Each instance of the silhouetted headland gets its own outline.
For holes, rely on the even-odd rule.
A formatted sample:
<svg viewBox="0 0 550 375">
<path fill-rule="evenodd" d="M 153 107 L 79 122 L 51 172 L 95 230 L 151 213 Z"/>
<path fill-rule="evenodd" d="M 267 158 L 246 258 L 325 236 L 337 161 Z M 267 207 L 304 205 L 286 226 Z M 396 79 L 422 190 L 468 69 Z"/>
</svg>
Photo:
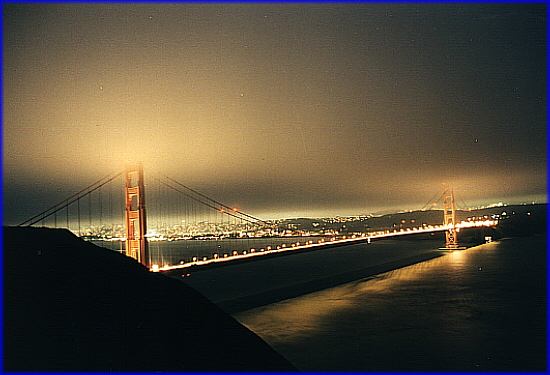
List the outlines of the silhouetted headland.
<svg viewBox="0 0 550 375">
<path fill-rule="evenodd" d="M 292 365 L 257 336 L 196 291 L 182 282 L 148 270 L 128 257 L 81 240 L 67 230 L 39 228 L 4 227 L 4 371 L 296 371 Z"/>
</svg>

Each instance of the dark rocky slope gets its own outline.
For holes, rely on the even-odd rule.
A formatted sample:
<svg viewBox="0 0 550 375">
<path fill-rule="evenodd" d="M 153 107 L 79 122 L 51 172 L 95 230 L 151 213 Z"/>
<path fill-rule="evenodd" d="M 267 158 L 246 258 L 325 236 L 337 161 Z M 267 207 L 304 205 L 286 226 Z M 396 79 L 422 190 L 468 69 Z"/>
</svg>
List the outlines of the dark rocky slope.
<svg viewBox="0 0 550 375">
<path fill-rule="evenodd" d="M 81 240 L 66 230 L 39 228 L 4 227 L 4 371 L 294 371 L 294 367 L 256 335 L 186 284 L 162 275 L 150 272 L 135 261 L 122 255 Z"/>
</svg>

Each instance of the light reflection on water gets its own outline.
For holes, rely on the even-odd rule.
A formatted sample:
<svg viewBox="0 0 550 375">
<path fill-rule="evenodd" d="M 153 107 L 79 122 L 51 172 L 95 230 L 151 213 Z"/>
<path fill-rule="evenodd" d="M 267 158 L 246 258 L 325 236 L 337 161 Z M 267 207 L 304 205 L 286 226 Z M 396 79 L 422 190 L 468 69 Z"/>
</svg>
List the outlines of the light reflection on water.
<svg viewBox="0 0 550 375">
<path fill-rule="evenodd" d="M 325 323 L 343 313 L 346 309 L 353 308 L 359 303 L 363 304 L 366 300 L 375 305 L 383 294 L 391 292 L 399 283 L 417 278 L 430 267 L 442 263 L 442 257 L 400 269 L 390 271 L 367 279 L 349 283 L 270 305 L 257 308 L 240 313 L 234 315 L 239 321 L 271 343 L 282 340 L 299 340 L 312 334 L 317 330 L 325 329 Z"/>
<path fill-rule="evenodd" d="M 532 371 L 545 369 L 545 239 L 528 238 L 509 240 L 482 245 L 468 250 L 448 253 L 444 256 L 379 275 L 374 278 L 350 283 L 270 305 L 234 314 L 240 322 L 258 334 L 302 371 L 481 371 L 498 370 Z"/>
<path fill-rule="evenodd" d="M 215 303 L 220 303 L 230 311 L 240 311 L 321 290 L 382 272 L 394 268 L 439 255 L 436 249 L 441 244 L 437 241 L 405 241 L 386 240 L 367 243 L 342 246 L 260 260 L 249 263 L 198 272 L 185 279 L 186 283 L 198 290 Z M 241 298 L 233 310 L 226 302 Z"/>
</svg>

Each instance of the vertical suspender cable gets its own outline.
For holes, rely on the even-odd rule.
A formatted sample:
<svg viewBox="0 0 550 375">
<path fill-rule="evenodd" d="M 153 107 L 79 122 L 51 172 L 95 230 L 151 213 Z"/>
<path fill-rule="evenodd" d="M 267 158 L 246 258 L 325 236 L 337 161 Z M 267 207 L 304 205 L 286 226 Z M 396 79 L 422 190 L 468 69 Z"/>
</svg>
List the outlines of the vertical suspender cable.
<svg viewBox="0 0 550 375">
<path fill-rule="evenodd" d="M 117 240 L 120 242 L 117 247 L 117 245 L 113 239 L 114 238 L 119 238 L 116 234 L 114 222 L 113 217 L 113 185 L 111 184 L 109 185 L 108 198 L 108 207 L 109 213 L 110 231 L 111 237 L 110 246 L 111 250 L 115 251 L 119 251 L 121 250 L 122 240 Z"/>
<path fill-rule="evenodd" d="M 103 231 L 103 224 L 102 217 L 103 213 L 102 200 L 102 192 L 101 187 L 98 192 L 98 196 L 99 214 L 99 225 L 102 231 Z"/>
<path fill-rule="evenodd" d="M 78 235 L 79 237 L 81 236 L 80 229 L 81 231 L 80 220 L 80 198 L 77 198 L 77 211 L 78 229 Z"/>
<path fill-rule="evenodd" d="M 159 200 L 159 212 L 161 219 L 161 224 L 160 224 L 164 235 L 165 234 L 166 234 L 164 225 L 166 221 L 164 206 L 165 202 L 164 190 L 159 189 L 160 193 Z M 159 256 L 160 254 L 159 264 L 160 266 L 164 266 L 164 249 L 161 249 Z"/>
<path fill-rule="evenodd" d="M 92 216 L 92 194 L 94 193 L 90 193 L 89 196 L 88 203 L 89 221 L 90 230 L 92 230 L 93 225 Z"/>
</svg>

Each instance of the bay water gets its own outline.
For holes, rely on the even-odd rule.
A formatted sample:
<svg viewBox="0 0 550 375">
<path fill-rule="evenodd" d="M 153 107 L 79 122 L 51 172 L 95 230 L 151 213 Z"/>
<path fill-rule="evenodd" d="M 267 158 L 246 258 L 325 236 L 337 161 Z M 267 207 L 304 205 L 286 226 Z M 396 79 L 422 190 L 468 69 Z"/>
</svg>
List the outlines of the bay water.
<svg viewBox="0 0 550 375">
<path fill-rule="evenodd" d="M 235 313 L 234 317 L 261 337 L 302 371 L 546 371 L 546 236 L 507 239 L 445 254 L 436 258 L 279 302 Z"/>
<path fill-rule="evenodd" d="M 442 241 L 395 239 L 380 240 L 275 257 L 213 269 L 198 271 L 180 270 L 168 275 L 186 282 L 230 313 L 240 322 L 253 331 L 302 371 L 364 371 L 546 371 L 546 329 L 547 279 L 546 236 L 504 239 L 458 251 L 446 252 L 438 251 Z M 191 240 L 166 242 L 162 253 L 166 264 L 177 264 L 180 260 L 203 256 L 212 257 L 214 253 L 278 245 L 273 240 L 250 239 L 245 241 L 209 240 Z M 318 238 L 288 238 L 285 245 L 313 240 Z M 154 254 L 156 244 L 152 243 L 150 251 Z"/>
<path fill-rule="evenodd" d="M 235 251 L 241 254 L 244 251 L 260 251 L 269 247 L 275 248 L 279 246 L 291 247 L 295 243 L 303 244 L 310 241 L 316 243 L 321 240 L 327 240 L 331 237 L 311 236 L 303 236 L 301 237 L 272 237 L 224 239 L 191 239 L 168 241 L 149 241 L 149 249 L 151 257 L 151 264 L 156 264 L 160 266 L 171 265 L 192 262 L 194 258 L 201 260 L 204 258 L 212 259 L 216 253 L 221 258 L 225 254 L 230 255 Z M 92 240 L 91 242 L 99 246 L 120 252 L 124 252 L 124 244 L 119 241 L 114 241 Z"/>
</svg>

